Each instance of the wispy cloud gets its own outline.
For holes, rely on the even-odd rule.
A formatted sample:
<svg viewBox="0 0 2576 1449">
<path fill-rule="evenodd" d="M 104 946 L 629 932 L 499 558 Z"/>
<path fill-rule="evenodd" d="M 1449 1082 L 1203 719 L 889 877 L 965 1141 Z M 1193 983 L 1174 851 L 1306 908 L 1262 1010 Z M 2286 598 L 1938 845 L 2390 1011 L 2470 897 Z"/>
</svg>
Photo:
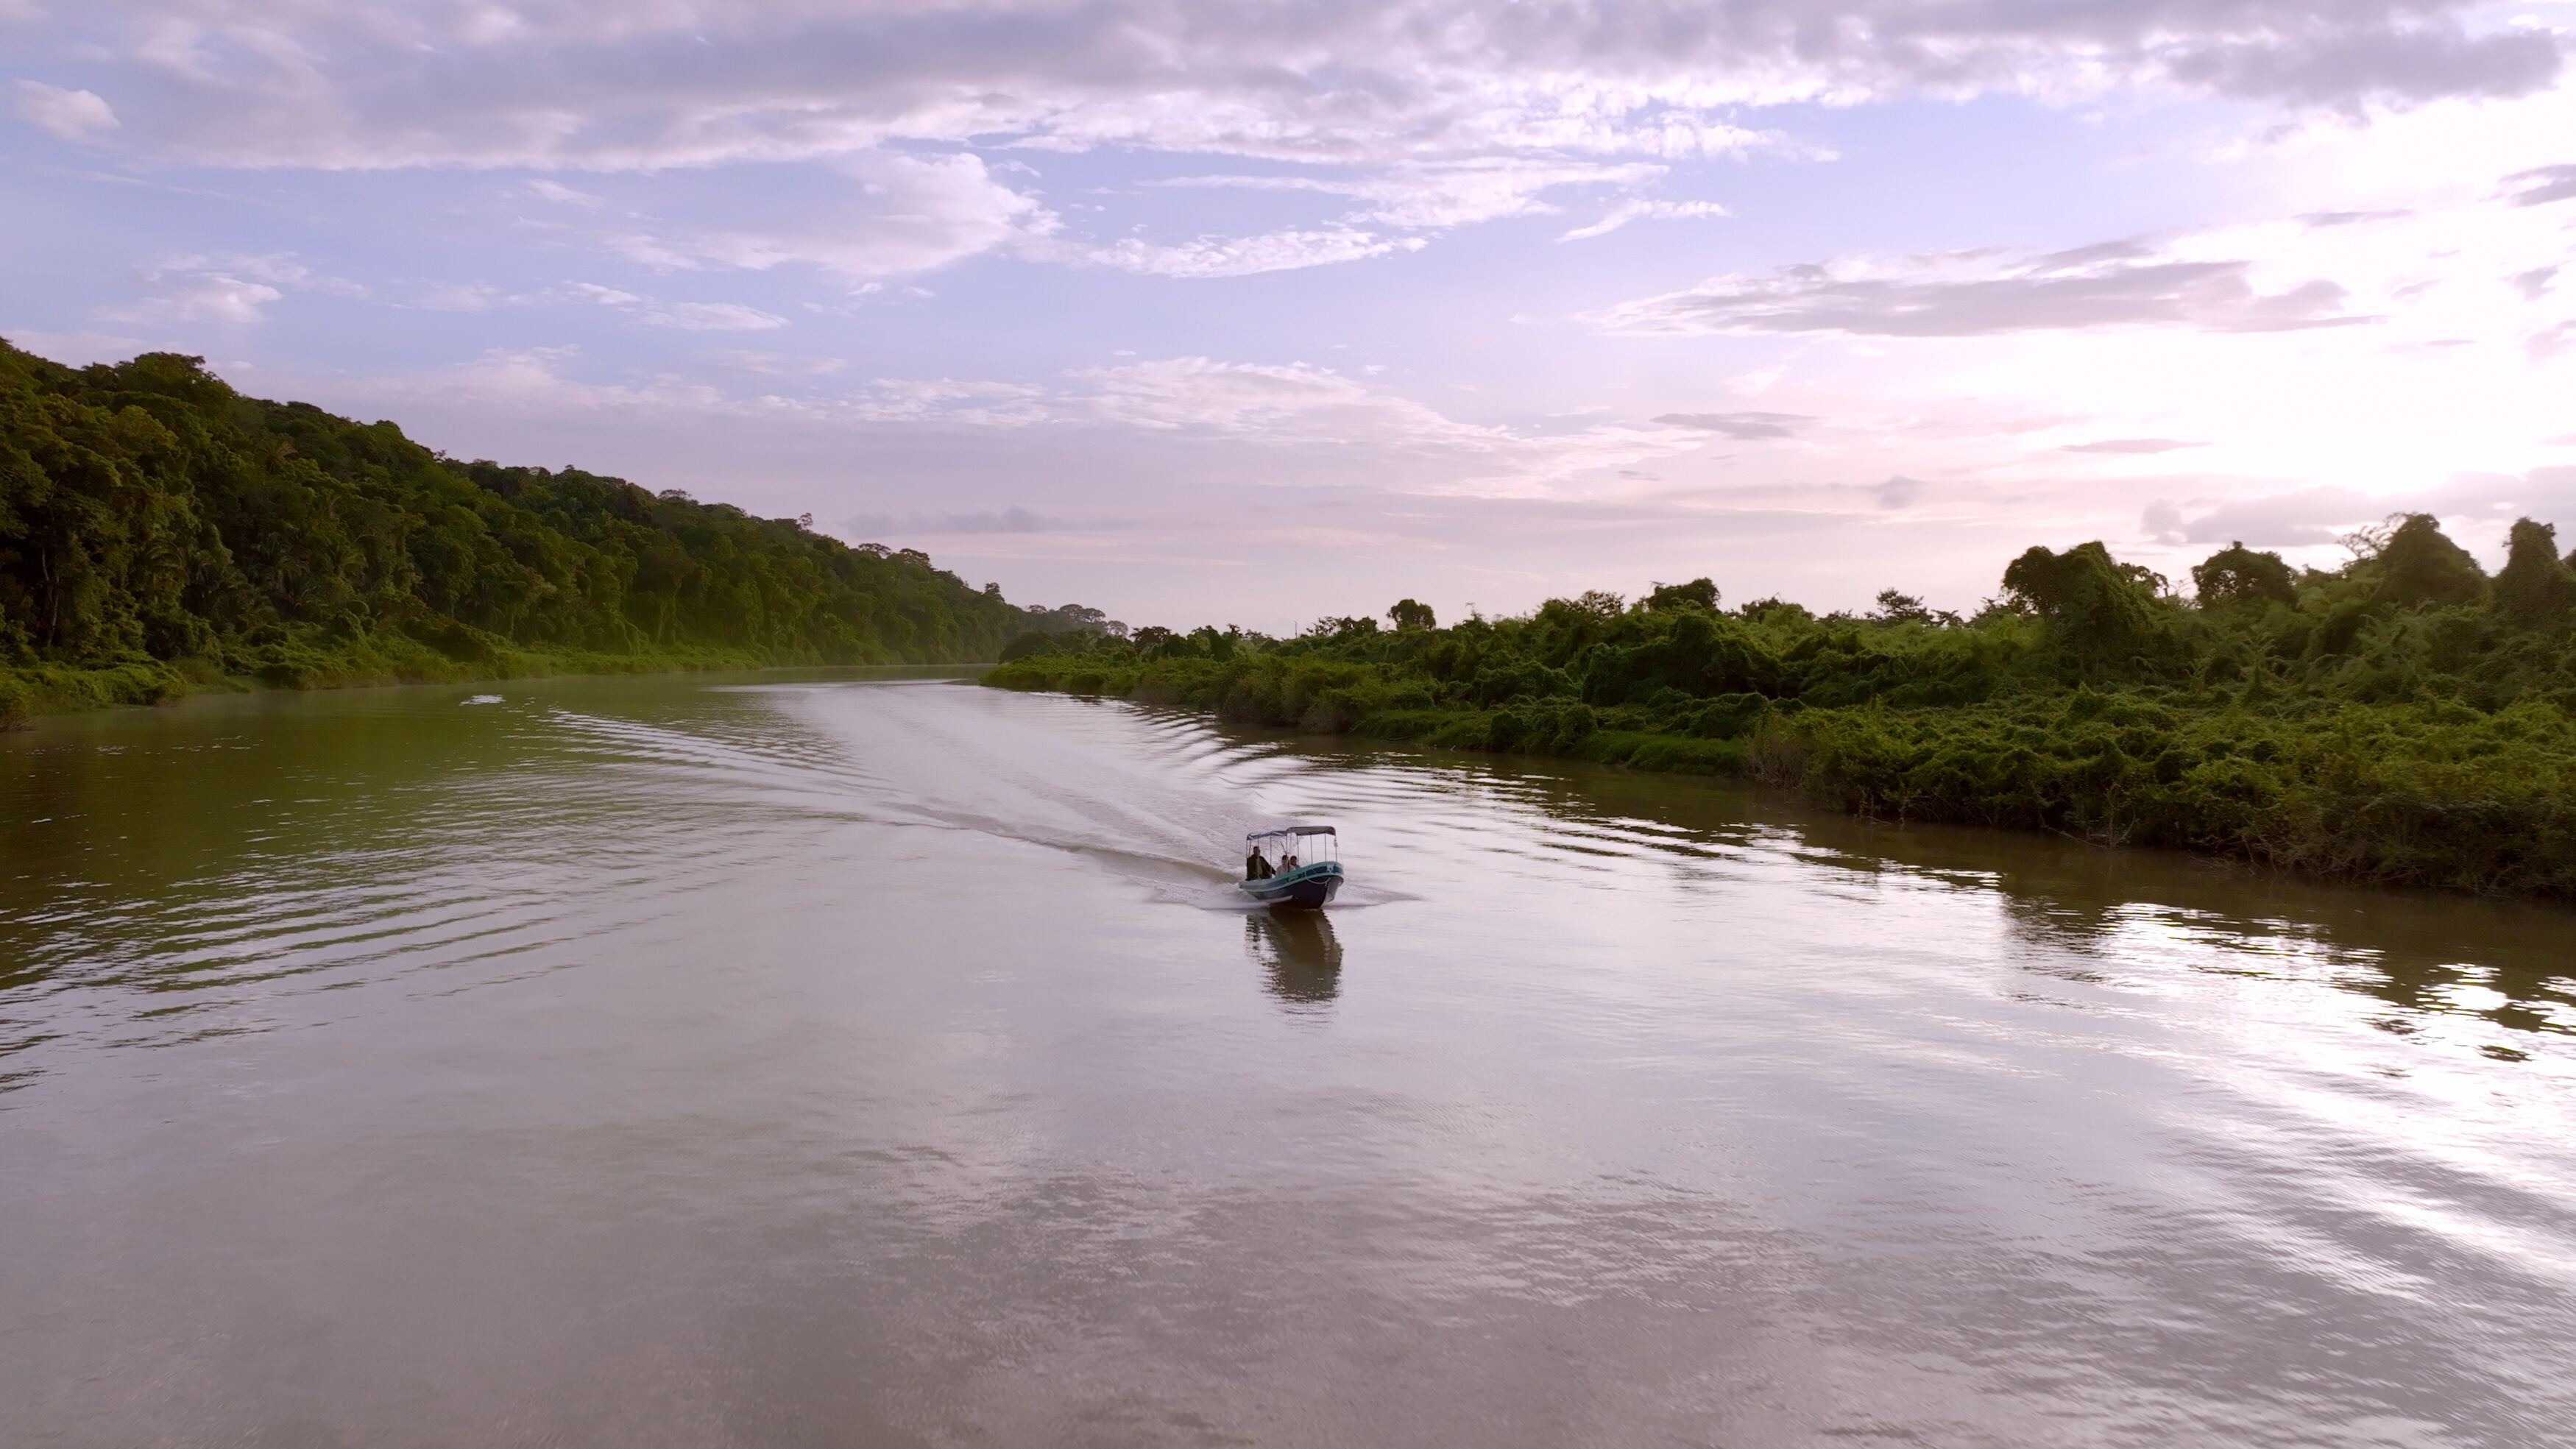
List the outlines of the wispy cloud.
<svg viewBox="0 0 2576 1449">
<path fill-rule="evenodd" d="M 588 192 L 581 191 L 550 179 L 539 177 L 526 182 L 525 191 L 534 197 L 554 203 L 589 208 L 604 205 L 603 198 Z"/>
<path fill-rule="evenodd" d="M 1341 174 L 1292 173 L 1191 175 L 1154 181 L 1155 188 L 1215 188 L 1312 192 L 1361 202 L 1345 219 L 1354 226 L 1374 225 L 1417 230 L 1442 229 L 1516 216 L 1555 213 L 1563 208 L 1547 194 L 1571 188 L 1636 187 L 1663 177 L 1669 168 L 1659 163 L 1570 161 L 1558 158 L 1506 156 L 1447 162 L 1400 162 L 1377 168 L 1341 168 Z"/>
<path fill-rule="evenodd" d="M 2506 178 L 2512 204 L 2529 207 L 2576 199 L 2576 163 L 2536 168 L 2515 173 Z"/>
<path fill-rule="evenodd" d="M 806 356 L 738 349 L 718 352 L 713 359 L 717 366 L 736 372 L 763 377 L 792 378 L 815 378 L 836 374 L 846 369 L 846 361 L 837 357 Z"/>
<path fill-rule="evenodd" d="M 1029 534 L 1063 531 L 1071 526 L 1062 520 L 1044 516 L 1019 505 L 996 510 L 938 513 L 871 513 L 856 515 L 847 521 L 846 530 L 852 537 L 918 537 Z"/>
<path fill-rule="evenodd" d="M 1802 425 L 1813 420 L 1803 415 L 1786 413 L 1752 411 L 1723 413 L 1674 413 L 1657 416 L 1653 421 L 1664 425 L 1716 433 L 1735 440 L 1756 440 L 1793 437 Z"/>
<path fill-rule="evenodd" d="M 2223 332 L 2288 331 L 2375 321 L 2345 311 L 2346 289 L 2329 280 L 2313 280 L 2268 294 L 2255 289 L 2252 261 L 2187 259 L 2131 242 L 2116 242 L 2034 257 L 2001 257 L 1988 253 L 1901 259 L 1895 263 L 1858 259 L 1788 266 L 1758 277 L 1718 277 L 1697 287 L 1623 304 L 1602 314 L 1600 321 L 1614 330 L 1644 332 L 1831 333 L 1887 337 L 1963 337 L 2035 331 L 2136 327 L 2174 327 Z"/>
<path fill-rule="evenodd" d="M 1712 201 L 1681 201 L 1641 199 L 1619 203 L 1594 223 L 1567 231 L 1559 237 L 1559 241 L 1572 241 L 1605 235 L 1640 219 L 1675 219 L 1724 217 L 1730 214 L 1724 206 Z"/>
<path fill-rule="evenodd" d="M 508 300 L 499 289 L 484 283 L 447 283 L 429 287 L 410 300 L 399 305 L 416 310 L 458 312 L 477 312 L 487 310 Z"/>
<path fill-rule="evenodd" d="M 2346 488 L 2309 488 L 2261 497 L 2216 503 L 2187 514 L 2185 505 L 2161 499 L 2146 506 L 2139 525 L 2150 538 L 2170 545 L 2222 543 L 2237 540 L 2259 548 L 2295 547 L 2331 543 L 2339 533 L 2391 512 L 2392 503 Z"/>
<path fill-rule="evenodd" d="M 630 291 L 589 282 L 569 282 L 557 291 L 557 297 L 618 309 L 649 325 L 693 331 L 764 331 L 789 326 L 788 318 L 743 304 L 727 302 L 662 302 Z"/>
<path fill-rule="evenodd" d="M 262 254 L 180 255 L 162 258 L 140 274 L 148 295 L 134 301 L 103 310 L 102 317 L 123 322 L 179 322 L 245 325 L 263 320 L 269 307 L 294 290 L 351 298 L 365 297 L 368 289 L 352 280 L 318 272 L 290 252 Z"/>
<path fill-rule="evenodd" d="M 756 308 L 736 303 L 683 302 L 644 309 L 639 315 L 654 325 L 694 331 L 763 331 L 789 326 L 787 318 Z"/>
<path fill-rule="evenodd" d="M 723 207 L 724 224 L 668 223 L 651 220 L 601 237 L 602 243 L 637 264 L 666 271 L 724 268 L 759 271 L 804 265 L 861 283 L 934 270 L 972 257 L 1034 244 L 1055 230 L 1055 219 L 1039 202 L 1003 183 L 981 157 L 969 154 L 938 156 L 865 154 L 836 161 L 816 190 Z"/>
<path fill-rule="evenodd" d="M 2462 473 L 2436 484 L 2383 495 L 2339 486 L 2308 487 L 2220 500 L 2155 500 L 2142 512 L 2141 529 L 2151 538 L 2168 545 L 2207 545 L 2240 541 L 2258 548 L 2295 548 L 2329 544 L 2353 528 L 2401 512 L 2426 511 L 2446 519 L 2500 524 L 2518 515 L 2564 519 L 2576 508 L 2576 467 L 2540 467 L 2521 475 Z"/>
<path fill-rule="evenodd" d="M 1313 161 L 1417 161 L 1500 155 L 1684 157 L 1739 153 L 1766 140 L 1735 118 L 1747 106 L 1997 94 L 2076 100 L 2118 89 L 2212 95 L 2307 111 L 2345 112 L 2537 93 L 2561 74 L 2561 40 L 2544 26 L 2488 28 L 2477 0 L 2247 0 L 2224 6 L 2178 0 L 2080 6 L 1920 5 L 1908 0 L 1741 0 L 1719 8 L 1661 0 L 1520 7 L 1452 0 L 1279 6 L 1217 24 L 1153 0 L 1104 0 L 1091 5 L 742 6 L 711 26 L 702 7 L 297 5 L 293 23 L 250 28 L 221 0 L 170 0 L 133 63 L 158 75 L 154 144 L 218 165 L 361 167 L 474 165 L 645 169 L 852 155 L 888 144 L 998 139 L 1055 151 L 1121 148 Z"/>
<path fill-rule="evenodd" d="M 15 114 L 62 140 L 90 141 L 118 129 L 121 122 L 106 100 L 86 89 L 69 89 L 31 80 L 16 81 Z"/>
<path fill-rule="evenodd" d="M 1427 244 L 1421 237 L 1385 235 L 1340 227 L 1321 231 L 1292 230 L 1240 237 L 1205 237 L 1166 245 L 1132 238 L 1106 245 L 1068 249 L 1091 263 L 1143 274 L 1170 278 L 1201 279 L 1234 277 L 1344 263 L 1418 250 Z"/>
<path fill-rule="evenodd" d="M 2206 446 L 2202 443 L 2162 438 L 2116 438 L 2064 446 L 2061 451 L 2080 454 L 2123 455 L 2153 455 Z"/>
</svg>

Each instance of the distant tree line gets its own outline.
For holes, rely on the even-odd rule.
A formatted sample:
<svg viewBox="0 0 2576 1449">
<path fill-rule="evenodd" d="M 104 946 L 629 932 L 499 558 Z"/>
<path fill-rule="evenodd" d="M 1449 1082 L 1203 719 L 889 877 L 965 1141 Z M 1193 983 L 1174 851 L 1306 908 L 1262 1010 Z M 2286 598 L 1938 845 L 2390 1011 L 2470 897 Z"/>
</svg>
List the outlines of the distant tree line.
<svg viewBox="0 0 2576 1449">
<path fill-rule="evenodd" d="M 407 439 L 393 423 L 358 424 L 308 405 L 244 398 L 192 357 L 153 352 L 114 366 L 62 367 L 0 343 L 0 723 L 47 694 L 147 699 L 232 676 L 292 686 L 445 678 L 550 668 L 959 662 L 996 659 L 1005 641 L 1032 630 L 1109 632 L 1097 610 L 1015 608 L 992 586 L 972 588 L 916 550 L 846 545 L 811 531 L 810 518 L 772 519 L 595 474 L 452 460 Z"/>
<path fill-rule="evenodd" d="M 1439 625 L 1410 598 L 1376 618 L 1325 618 L 1290 640 L 1214 630 L 1137 629 L 1128 639 L 1070 632 L 993 674 L 994 685 L 1104 693 L 1211 710 L 1242 721 L 1483 749 L 1568 755 L 1647 768 L 1754 776 L 1866 815 L 2040 828 L 2105 842 L 2177 846 L 2305 872 L 2469 889 L 2576 896 L 2576 578 L 2547 523 L 2517 522 L 2503 570 L 2491 577 L 2427 515 L 2413 513 L 2349 536 L 2342 568 L 2300 570 L 2271 552 L 2231 544 L 2192 570 L 2190 594 L 2095 543 L 2028 550 L 2005 569 L 1999 594 L 1966 617 L 1887 589 L 1868 613 L 1822 613 L 1770 597 L 1727 609 L 1711 579 L 1656 585 L 1635 601 L 1599 591 L 1549 601 L 1527 616 Z"/>
</svg>

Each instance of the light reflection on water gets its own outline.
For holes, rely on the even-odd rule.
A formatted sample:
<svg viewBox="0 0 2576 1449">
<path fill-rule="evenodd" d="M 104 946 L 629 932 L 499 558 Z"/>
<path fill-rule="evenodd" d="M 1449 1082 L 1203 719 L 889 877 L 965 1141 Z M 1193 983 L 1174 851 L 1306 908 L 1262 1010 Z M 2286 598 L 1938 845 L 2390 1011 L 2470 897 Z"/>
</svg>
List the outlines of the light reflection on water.
<svg viewBox="0 0 2576 1449">
<path fill-rule="evenodd" d="M 2541 1444 L 2576 1413 L 2562 1369 L 2576 1343 L 2576 995 L 2560 908 L 2324 889 L 2039 837 L 1871 826 L 1720 785 L 1530 762 L 1298 743 L 1134 708 L 913 683 L 657 681 L 516 685 L 471 709 L 464 689 L 235 700 L 50 723 L 0 742 L 0 1361 L 14 1443 L 1343 1443 Z M 1354 882 L 1325 917 L 1245 912 L 1230 882 L 1243 826 L 1288 815 L 1334 819 Z"/>
</svg>

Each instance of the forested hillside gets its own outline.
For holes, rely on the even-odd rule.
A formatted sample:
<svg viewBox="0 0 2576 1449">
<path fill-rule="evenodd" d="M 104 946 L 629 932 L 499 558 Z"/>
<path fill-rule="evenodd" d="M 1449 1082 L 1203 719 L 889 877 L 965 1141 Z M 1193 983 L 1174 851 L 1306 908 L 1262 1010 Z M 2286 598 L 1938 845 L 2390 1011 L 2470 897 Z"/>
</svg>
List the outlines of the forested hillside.
<svg viewBox="0 0 2576 1449">
<path fill-rule="evenodd" d="M 846 546 L 804 526 L 592 474 L 450 460 L 406 438 L 392 422 L 359 424 L 308 405 L 244 398 L 190 357 L 150 353 L 120 365 L 70 369 L 0 344 L 0 722 L 49 703 L 146 701 L 235 678 L 298 687 L 568 670 L 767 664 L 950 662 L 992 659 L 1007 638 L 1080 619 L 1013 607 L 992 587 L 976 591 L 917 552 Z"/>
<path fill-rule="evenodd" d="M 2310 873 L 2467 889 L 2576 896 L 2576 577 L 2547 524 L 2517 523 L 2504 569 L 2491 578 L 2427 516 L 2415 514 L 2350 538 L 2351 560 L 2337 571 L 2295 570 L 2276 555 L 2232 545 L 2192 570 L 2190 596 L 2096 544 L 2029 550 L 2003 572 L 2001 593 L 1971 618 L 1938 612 L 1891 590 L 1869 616 L 1823 615 L 1771 598 L 1727 610 L 1710 579 L 1657 587 L 1634 603 L 1603 592 L 1549 602 L 1529 616 L 1440 626 L 1411 599 L 1389 610 L 1394 629 L 1365 618 L 1325 619 L 1297 639 L 1143 629 L 1131 640 L 1063 636 L 1015 641 L 992 684 L 1110 694 L 1211 709 L 1240 720 L 1483 749 L 1569 755 L 1648 768 L 1755 776 L 1868 815 L 2041 828 L 2108 842 L 2175 846 Z"/>
</svg>

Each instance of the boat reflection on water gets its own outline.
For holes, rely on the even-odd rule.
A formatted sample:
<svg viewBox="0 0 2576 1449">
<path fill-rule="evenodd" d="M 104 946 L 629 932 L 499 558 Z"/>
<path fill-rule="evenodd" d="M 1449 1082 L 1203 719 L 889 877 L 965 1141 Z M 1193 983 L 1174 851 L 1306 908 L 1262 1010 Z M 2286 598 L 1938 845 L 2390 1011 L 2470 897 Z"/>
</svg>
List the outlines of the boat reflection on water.
<svg viewBox="0 0 2576 1449">
<path fill-rule="evenodd" d="M 1258 910 L 1245 915 L 1245 947 L 1248 956 L 1266 971 L 1268 991 L 1293 1009 L 1330 1003 L 1338 994 L 1343 952 L 1327 914 L 1319 911 L 1282 911 Z"/>
</svg>

